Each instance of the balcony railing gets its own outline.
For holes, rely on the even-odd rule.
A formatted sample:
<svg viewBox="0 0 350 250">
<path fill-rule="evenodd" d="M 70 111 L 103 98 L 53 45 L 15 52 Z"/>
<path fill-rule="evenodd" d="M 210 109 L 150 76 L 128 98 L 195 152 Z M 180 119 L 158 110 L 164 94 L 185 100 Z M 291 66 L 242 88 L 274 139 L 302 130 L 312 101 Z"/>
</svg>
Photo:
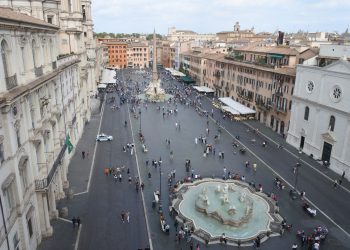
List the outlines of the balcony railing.
<svg viewBox="0 0 350 250">
<path fill-rule="evenodd" d="M 256 103 L 257 107 L 263 110 L 267 111 L 271 109 L 271 107 L 267 104 L 266 104 L 262 101 L 256 101 Z"/>
<path fill-rule="evenodd" d="M 48 174 L 47 177 L 40 180 L 35 180 L 35 190 L 38 191 L 42 190 L 47 189 L 51 182 L 58 168 L 61 163 L 68 145 L 64 144 L 61 149 Z"/>
<path fill-rule="evenodd" d="M 14 76 L 6 77 L 6 84 L 7 90 L 9 90 L 17 86 L 17 79 L 16 74 L 12 75 Z"/>
<path fill-rule="evenodd" d="M 277 97 L 283 97 L 283 92 L 279 91 L 276 91 L 275 94 Z"/>
<path fill-rule="evenodd" d="M 35 72 L 35 76 L 38 77 L 42 76 L 43 74 L 43 67 L 41 66 L 37 67 L 36 66 L 34 70 Z"/>
<path fill-rule="evenodd" d="M 53 62 L 52 63 L 52 68 L 53 70 L 57 68 L 57 62 L 55 61 Z"/>
</svg>

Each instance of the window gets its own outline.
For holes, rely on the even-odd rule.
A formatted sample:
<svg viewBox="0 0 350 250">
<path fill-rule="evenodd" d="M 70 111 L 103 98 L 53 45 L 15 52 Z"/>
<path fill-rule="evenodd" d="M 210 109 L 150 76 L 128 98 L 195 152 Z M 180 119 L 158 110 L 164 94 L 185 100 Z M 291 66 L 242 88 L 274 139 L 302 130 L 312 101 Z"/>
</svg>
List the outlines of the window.
<svg viewBox="0 0 350 250">
<path fill-rule="evenodd" d="M 22 166 L 19 166 L 19 172 L 22 184 L 22 186 L 25 194 L 25 191 L 28 187 L 28 183 L 27 166 L 27 159 L 25 159 L 25 162 L 23 162 Z"/>
<path fill-rule="evenodd" d="M 21 146 L 20 131 L 20 129 L 17 129 L 16 132 L 16 136 L 18 148 Z"/>
<path fill-rule="evenodd" d="M 31 238 L 33 234 L 32 219 L 33 218 L 28 218 L 27 221 L 28 230 L 30 238 Z"/>
<path fill-rule="evenodd" d="M 305 108 L 304 116 L 304 120 L 306 120 L 307 121 L 309 117 L 309 108 L 307 105 Z"/>
<path fill-rule="evenodd" d="M 4 143 L 0 142 L 0 164 L 4 159 L 4 151 L 3 144 Z"/>
<path fill-rule="evenodd" d="M 5 40 L 4 39 L 1 43 L 1 55 L 5 77 L 9 77 L 10 76 L 9 67 L 9 61 L 8 46 Z"/>
<path fill-rule="evenodd" d="M 7 206 L 9 212 L 13 211 L 12 210 L 15 206 L 15 202 L 12 186 L 12 182 L 8 187 L 3 190 L 5 198 L 5 199 Z"/>
<path fill-rule="evenodd" d="M 335 117 L 332 115 L 330 118 L 329 125 L 329 129 L 330 131 L 334 131 L 335 121 Z"/>
<path fill-rule="evenodd" d="M 48 15 L 47 18 L 47 22 L 51 24 L 53 24 L 53 16 L 52 15 Z"/>
</svg>

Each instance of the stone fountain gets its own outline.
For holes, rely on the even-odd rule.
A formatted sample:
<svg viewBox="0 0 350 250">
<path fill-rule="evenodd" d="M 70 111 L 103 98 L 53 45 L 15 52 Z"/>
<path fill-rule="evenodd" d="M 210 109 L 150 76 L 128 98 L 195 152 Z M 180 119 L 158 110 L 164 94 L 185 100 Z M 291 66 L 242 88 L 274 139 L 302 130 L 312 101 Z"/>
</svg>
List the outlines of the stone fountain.
<svg viewBox="0 0 350 250">
<path fill-rule="evenodd" d="M 263 237 L 267 235 L 271 235 L 280 231 L 278 226 L 282 219 L 279 215 L 274 213 L 275 209 L 273 201 L 261 192 L 257 192 L 246 183 L 232 180 L 225 181 L 223 180 L 204 179 L 193 183 L 186 183 L 179 186 L 177 190 L 177 198 L 173 202 L 173 207 L 178 213 L 178 220 L 189 222 L 195 229 L 195 236 L 210 244 L 219 242 L 218 240 L 224 232 L 230 244 L 234 245 L 240 242 L 248 245 L 258 236 Z"/>
</svg>

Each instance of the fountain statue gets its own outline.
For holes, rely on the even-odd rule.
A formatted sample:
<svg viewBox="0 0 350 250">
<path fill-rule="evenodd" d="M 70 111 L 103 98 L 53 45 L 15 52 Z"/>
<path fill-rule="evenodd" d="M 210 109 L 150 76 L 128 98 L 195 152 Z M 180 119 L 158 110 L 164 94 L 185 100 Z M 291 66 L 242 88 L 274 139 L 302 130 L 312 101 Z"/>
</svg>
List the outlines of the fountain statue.
<svg viewBox="0 0 350 250">
<path fill-rule="evenodd" d="M 222 201 L 222 205 L 229 203 L 228 195 L 225 193 L 224 195 L 220 197 Z"/>
<path fill-rule="evenodd" d="M 228 214 L 232 216 L 233 215 L 236 213 L 236 207 L 233 205 L 231 205 L 228 210 L 228 212 L 227 210 Z"/>
<path fill-rule="evenodd" d="M 235 185 L 233 184 L 229 184 L 229 190 L 233 192 L 237 191 L 236 190 Z"/>
<path fill-rule="evenodd" d="M 222 192 L 226 194 L 228 193 L 228 186 L 226 183 L 223 188 Z"/>
<path fill-rule="evenodd" d="M 209 206 L 210 204 L 209 199 L 207 193 L 207 189 L 204 187 L 201 194 L 199 196 L 204 204 L 204 205 Z"/>
<path fill-rule="evenodd" d="M 245 201 L 246 197 L 246 193 L 245 192 L 241 192 L 239 199 L 239 201 L 243 203 Z"/>
<path fill-rule="evenodd" d="M 217 192 L 215 193 L 221 193 L 221 185 L 218 185 L 215 191 Z"/>
</svg>

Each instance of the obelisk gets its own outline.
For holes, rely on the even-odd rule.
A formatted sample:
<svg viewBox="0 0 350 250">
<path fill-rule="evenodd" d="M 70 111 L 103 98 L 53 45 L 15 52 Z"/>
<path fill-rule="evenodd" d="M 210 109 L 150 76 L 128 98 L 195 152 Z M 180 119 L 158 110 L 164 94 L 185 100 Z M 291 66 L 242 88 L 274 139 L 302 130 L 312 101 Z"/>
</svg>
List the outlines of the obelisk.
<svg viewBox="0 0 350 250">
<path fill-rule="evenodd" d="M 160 79 L 158 79 L 157 65 L 156 38 L 155 30 L 154 29 L 153 38 L 153 56 L 152 79 L 150 83 L 146 88 L 145 91 L 145 95 L 147 99 L 147 100 L 155 102 L 161 102 L 165 101 L 165 92 L 160 86 Z"/>
</svg>

